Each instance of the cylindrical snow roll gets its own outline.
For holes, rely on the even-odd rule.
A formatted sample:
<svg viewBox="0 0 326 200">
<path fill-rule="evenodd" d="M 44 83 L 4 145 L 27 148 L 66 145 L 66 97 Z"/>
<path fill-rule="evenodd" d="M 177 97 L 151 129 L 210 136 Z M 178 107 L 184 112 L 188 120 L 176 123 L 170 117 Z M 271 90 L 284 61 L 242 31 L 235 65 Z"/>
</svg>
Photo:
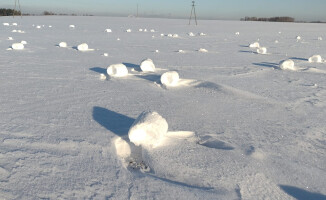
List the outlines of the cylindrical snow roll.
<svg viewBox="0 0 326 200">
<path fill-rule="evenodd" d="M 279 65 L 280 69 L 285 70 L 292 70 L 294 71 L 298 69 L 294 66 L 294 64 L 293 60 L 290 59 L 288 60 L 281 61 Z"/>
<path fill-rule="evenodd" d="M 60 42 L 59 45 L 59 47 L 66 48 L 67 47 L 67 43 L 65 42 Z"/>
<path fill-rule="evenodd" d="M 154 72 L 155 70 L 155 66 L 152 60 L 150 59 L 145 59 L 147 60 L 143 60 L 140 65 L 141 70 L 144 72 Z"/>
<path fill-rule="evenodd" d="M 123 64 L 112 64 L 114 65 L 110 65 L 107 69 L 107 74 L 114 77 L 121 77 L 126 76 L 128 75 L 128 71 L 126 66 Z"/>
<path fill-rule="evenodd" d="M 168 130 L 168 124 L 166 120 L 156 112 L 142 112 L 134 122 L 131 127 L 128 134 L 130 141 L 134 143 L 137 146 L 141 145 L 142 146 L 146 148 L 150 148 L 158 146 L 162 141 L 162 139 L 166 134 Z"/>
<path fill-rule="evenodd" d="M 170 72 L 166 72 L 163 74 L 162 75 L 160 79 L 162 84 L 165 86 L 175 86 L 177 85 L 179 80 L 179 76 L 178 72 L 174 71 L 168 71 Z"/>
<path fill-rule="evenodd" d="M 16 50 L 20 50 L 24 49 L 24 45 L 21 43 L 16 43 L 12 44 L 12 49 Z"/>
<path fill-rule="evenodd" d="M 83 43 L 79 45 L 78 44 L 77 49 L 80 51 L 84 51 L 88 50 L 88 45 L 85 43 Z"/>
<path fill-rule="evenodd" d="M 316 62 L 317 63 L 321 63 L 322 61 L 322 57 L 319 55 L 314 55 L 312 56 L 307 60 L 311 63 Z"/>
<path fill-rule="evenodd" d="M 267 48 L 265 47 L 261 47 L 257 49 L 257 53 L 260 54 L 266 54 L 267 52 Z"/>
<path fill-rule="evenodd" d="M 248 46 L 251 48 L 259 48 L 260 46 L 261 45 L 257 42 L 255 42 L 251 44 Z"/>
<path fill-rule="evenodd" d="M 207 53 L 209 51 L 203 48 L 201 48 L 197 51 L 204 53 Z"/>
</svg>

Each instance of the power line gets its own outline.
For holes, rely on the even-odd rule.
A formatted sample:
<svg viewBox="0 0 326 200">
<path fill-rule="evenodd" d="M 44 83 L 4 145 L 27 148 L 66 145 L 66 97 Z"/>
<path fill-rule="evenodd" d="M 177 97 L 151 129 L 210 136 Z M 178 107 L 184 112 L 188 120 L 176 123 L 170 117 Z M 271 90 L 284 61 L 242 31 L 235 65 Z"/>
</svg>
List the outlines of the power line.
<svg viewBox="0 0 326 200">
<path fill-rule="evenodd" d="M 192 1 L 192 7 L 190 16 L 189 21 L 189 26 L 191 21 L 192 15 L 194 13 L 195 20 L 196 26 L 197 24 L 196 14 L 195 7 L 195 1 Z"/>
<path fill-rule="evenodd" d="M 18 2 L 19 10 L 19 11 L 22 19 L 21 5 L 20 7 L 20 0 L 15 0 L 15 6 L 13 12 L 13 18 L 15 16 L 16 6 L 17 8 L 17 4 Z"/>
</svg>

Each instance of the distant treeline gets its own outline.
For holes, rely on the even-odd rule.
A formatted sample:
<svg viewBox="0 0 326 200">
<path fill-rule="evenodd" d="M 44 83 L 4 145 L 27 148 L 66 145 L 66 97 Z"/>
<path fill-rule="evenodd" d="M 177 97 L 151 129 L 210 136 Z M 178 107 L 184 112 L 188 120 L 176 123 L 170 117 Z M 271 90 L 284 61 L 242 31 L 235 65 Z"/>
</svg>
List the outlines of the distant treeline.
<svg viewBox="0 0 326 200">
<path fill-rule="evenodd" d="M 265 18 L 249 17 L 244 17 L 246 18 L 241 18 L 241 21 L 260 21 L 275 22 L 294 22 L 295 20 L 294 18 L 290 17 L 277 17 Z"/>
<path fill-rule="evenodd" d="M 53 15 L 68 16 L 69 15 L 73 16 L 77 16 L 77 14 L 59 14 L 48 11 L 44 11 L 43 14 L 44 15 L 46 16 Z M 85 14 L 82 16 L 92 16 L 94 15 Z"/>
<path fill-rule="evenodd" d="M 11 16 L 16 15 L 33 16 L 37 16 L 37 14 L 27 14 L 25 13 L 21 14 L 21 12 L 16 10 L 3 8 L 0 8 L 0 16 Z M 77 14 L 59 14 L 48 11 L 44 11 L 41 15 L 53 15 L 68 16 L 68 15 L 73 16 L 77 16 Z M 85 14 L 82 16 L 92 16 L 94 15 Z"/>
<path fill-rule="evenodd" d="M 11 9 L 0 8 L 0 16 L 10 16 L 17 15 L 21 15 L 21 13 L 22 12 Z"/>
</svg>

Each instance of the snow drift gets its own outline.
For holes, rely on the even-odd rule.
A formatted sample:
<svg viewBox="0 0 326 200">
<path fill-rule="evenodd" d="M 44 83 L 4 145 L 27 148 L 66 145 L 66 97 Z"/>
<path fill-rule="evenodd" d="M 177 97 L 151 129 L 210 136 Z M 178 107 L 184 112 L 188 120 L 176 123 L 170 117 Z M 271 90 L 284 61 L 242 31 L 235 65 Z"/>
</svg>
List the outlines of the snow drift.
<svg viewBox="0 0 326 200">
<path fill-rule="evenodd" d="M 107 73 L 109 76 L 116 77 L 123 77 L 128 75 L 128 71 L 126 66 L 125 65 L 120 63 L 121 64 L 116 64 L 110 65 L 107 69 Z"/>
<path fill-rule="evenodd" d="M 143 72 L 154 72 L 155 70 L 155 66 L 152 60 L 150 59 L 146 59 L 141 62 L 140 67 Z"/>
<path fill-rule="evenodd" d="M 152 112 L 148 111 L 150 112 L 144 112 L 139 115 L 132 125 L 128 133 L 128 136 L 131 142 L 138 146 L 140 145 L 145 148 L 150 148 L 158 146 L 162 141 L 168 130 L 168 124 L 166 120 L 156 112 Z"/>
<path fill-rule="evenodd" d="M 174 71 L 170 71 L 168 72 L 164 72 L 166 73 L 162 74 L 160 80 L 163 85 L 167 87 L 172 87 L 177 86 L 179 80 L 179 76 L 178 72 Z"/>
</svg>

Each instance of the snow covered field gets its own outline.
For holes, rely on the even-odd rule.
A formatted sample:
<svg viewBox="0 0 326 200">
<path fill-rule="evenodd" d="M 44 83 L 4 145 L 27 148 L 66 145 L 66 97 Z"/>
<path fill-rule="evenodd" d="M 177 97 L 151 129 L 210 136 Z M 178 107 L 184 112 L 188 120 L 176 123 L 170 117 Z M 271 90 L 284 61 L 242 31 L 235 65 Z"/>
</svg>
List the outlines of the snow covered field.
<svg viewBox="0 0 326 200">
<path fill-rule="evenodd" d="M 272 23 L 228 21 L 200 21 L 198 26 L 187 26 L 187 20 L 92 17 L 0 17 L 0 199 L 301 199 L 326 200 L 326 62 L 326 26 L 321 24 Z M 140 66 L 141 61 L 151 58 L 154 65 L 149 64 Z M 110 70 L 111 76 L 107 75 L 107 67 L 114 65 Z"/>
</svg>

